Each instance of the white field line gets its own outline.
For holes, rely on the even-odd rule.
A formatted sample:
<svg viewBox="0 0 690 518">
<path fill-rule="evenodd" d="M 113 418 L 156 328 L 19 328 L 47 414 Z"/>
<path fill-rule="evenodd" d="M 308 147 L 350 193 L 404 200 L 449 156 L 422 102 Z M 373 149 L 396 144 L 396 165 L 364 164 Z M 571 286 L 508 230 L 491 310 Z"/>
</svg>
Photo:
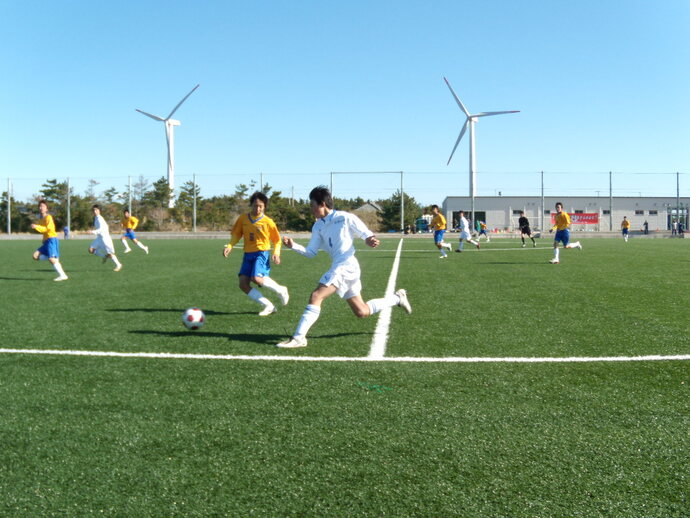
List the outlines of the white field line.
<svg viewBox="0 0 690 518">
<path fill-rule="evenodd" d="M 370 346 L 369 359 L 379 359 L 384 357 L 385 353 L 392 312 L 392 308 L 386 308 L 380 312 L 372 341 Z M 403 239 L 401 239 L 398 246 L 385 293 L 386 297 L 393 295 L 395 290 L 395 284 L 398 272 L 403 242 Z"/>
<path fill-rule="evenodd" d="M 263 355 L 222 355 L 200 354 L 159 353 L 134 352 L 130 353 L 106 351 L 22 349 L 0 348 L 0 354 L 45 355 L 70 356 L 103 357 L 165 359 L 216 360 L 278 361 L 327 362 L 383 362 L 406 363 L 586 363 L 609 362 L 690 361 L 690 354 L 684 355 L 655 355 L 633 356 L 590 357 L 448 357 L 444 358 L 422 357 L 383 357 L 379 358 L 365 357 L 345 357 L 285 356 Z"/>
</svg>

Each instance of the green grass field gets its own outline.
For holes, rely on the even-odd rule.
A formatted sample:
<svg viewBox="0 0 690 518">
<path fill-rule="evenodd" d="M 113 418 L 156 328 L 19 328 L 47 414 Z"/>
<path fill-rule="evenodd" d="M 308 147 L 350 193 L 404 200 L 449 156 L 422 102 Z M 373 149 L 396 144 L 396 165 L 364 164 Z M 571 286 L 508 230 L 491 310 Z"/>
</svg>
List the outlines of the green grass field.
<svg viewBox="0 0 690 518">
<path fill-rule="evenodd" d="M 689 360 L 573 363 L 486 363 L 224 360 L 0 354 L 0 516 L 250 516 L 673 517 L 688 516 L 690 447 Z M 690 242 L 678 239 L 634 240 L 583 239 L 584 250 L 561 251 L 561 265 L 550 265 L 550 240 L 539 240 L 539 249 L 519 248 L 518 240 L 498 240 L 440 261 L 430 238 L 405 240 L 396 286 L 407 288 L 414 313 L 394 309 L 385 356 L 426 358 L 595 357 L 690 354 L 689 280 Z M 274 344 L 292 333 L 312 290 L 329 263 L 325 252 L 310 261 L 288 250 L 271 276 L 290 288 L 291 303 L 266 319 L 255 315 L 260 308 L 237 289 L 240 250 L 223 260 L 221 240 L 160 240 L 148 242 L 152 253 L 119 254 L 125 268 L 118 274 L 85 251 L 89 241 L 61 241 L 62 259 L 70 281 L 55 284 L 49 264 L 30 260 L 37 241 L 0 241 L 0 285 L 3 311 L 0 348 L 260 356 L 367 357 L 377 318 L 357 320 L 342 299 L 329 298 L 304 350 L 277 350 Z M 360 250 L 365 299 L 383 296 L 399 240 L 384 239 L 379 250 Z M 205 309 L 208 320 L 202 331 L 187 332 L 179 321 L 183 310 L 193 305 Z"/>
</svg>

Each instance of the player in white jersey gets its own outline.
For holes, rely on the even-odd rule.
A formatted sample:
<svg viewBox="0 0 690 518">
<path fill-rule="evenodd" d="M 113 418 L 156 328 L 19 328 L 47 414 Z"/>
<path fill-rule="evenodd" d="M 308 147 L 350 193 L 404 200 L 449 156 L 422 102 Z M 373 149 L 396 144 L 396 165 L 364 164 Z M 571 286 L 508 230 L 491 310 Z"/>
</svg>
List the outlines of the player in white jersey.
<svg viewBox="0 0 690 518">
<path fill-rule="evenodd" d="M 97 255 L 103 258 L 104 263 L 109 257 L 117 267 L 113 270 L 117 272 L 121 270 L 122 266 L 116 255 L 112 239 L 109 232 L 109 228 L 106 220 L 102 217 L 99 205 L 94 205 L 92 209 L 94 216 L 94 228 L 90 233 L 97 235 L 89 247 L 89 253 Z"/>
<path fill-rule="evenodd" d="M 313 189 L 310 194 L 311 212 L 317 220 L 313 225 L 311 238 L 306 248 L 294 242 L 291 238 L 283 237 L 283 244 L 306 257 L 314 257 L 320 249 L 326 251 L 332 258 L 331 268 L 321 278 L 317 287 L 313 292 L 292 338 L 276 345 L 281 348 L 294 348 L 307 346 L 306 334 L 319 317 L 323 301 L 335 293 L 347 301 L 354 314 L 360 318 L 364 318 L 396 305 L 401 307 L 409 314 L 412 310 L 407 298 L 406 290 L 400 288 L 393 295 L 364 302 L 361 295 L 360 266 L 355 256 L 354 237 L 362 238 L 369 247 L 378 247 L 379 241 L 375 236 L 357 216 L 346 212 L 334 210 L 332 195 L 326 187 L 321 186 Z"/>
<path fill-rule="evenodd" d="M 477 249 L 480 249 L 480 245 L 478 241 L 473 240 L 471 236 L 469 223 L 464 215 L 464 211 L 460 211 L 460 232 L 459 243 L 458 247 L 454 252 L 462 252 L 464 247 L 464 239 L 475 245 Z"/>
</svg>

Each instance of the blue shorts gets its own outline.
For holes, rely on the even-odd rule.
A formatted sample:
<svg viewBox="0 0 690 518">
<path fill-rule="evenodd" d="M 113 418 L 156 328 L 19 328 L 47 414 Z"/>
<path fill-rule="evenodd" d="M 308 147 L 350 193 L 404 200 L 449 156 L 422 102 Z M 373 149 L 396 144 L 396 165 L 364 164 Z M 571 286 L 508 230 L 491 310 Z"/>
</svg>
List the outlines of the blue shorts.
<svg viewBox="0 0 690 518">
<path fill-rule="evenodd" d="M 129 238 L 131 240 L 135 240 L 136 238 L 134 231 L 131 229 L 127 229 L 124 233 L 123 237 Z"/>
<path fill-rule="evenodd" d="M 487 232 L 486 229 L 482 229 L 479 231 L 479 235 L 483 235 L 487 236 Z"/>
<path fill-rule="evenodd" d="M 46 256 L 50 258 L 59 258 L 59 242 L 57 238 L 53 237 L 45 240 L 42 244 L 37 250 L 40 254 Z"/>
<path fill-rule="evenodd" d="M 570 230 L 568 229 L 565 229 L 561 230 L 557 230 L 556 233 L 554 241 L 556 243 L 560 241 L 563 245 L 563 246 L 567 246 L 569 244 Z"/>
<path fill-rule="evenodd" d="M 445 231 L 446 230 L 438 230 L 434 231 L 434 240 L 435 244 L 438 244 L 442 242 Z"/>
<path fill-rule="evenodd" d="M 622 231 L 622 233 L 624 236 L 629 234 L 629 229 L 625 228 L 623 228 Z"/>
<path fill-rule="evenodd" d="M 256 252 L 250 252 L 244 254 L 242 265 L 238 275 L 242 275 L 250 277 L 268 277 L 270 272 L 270 251 L 260 251 Z"/>
</svg>

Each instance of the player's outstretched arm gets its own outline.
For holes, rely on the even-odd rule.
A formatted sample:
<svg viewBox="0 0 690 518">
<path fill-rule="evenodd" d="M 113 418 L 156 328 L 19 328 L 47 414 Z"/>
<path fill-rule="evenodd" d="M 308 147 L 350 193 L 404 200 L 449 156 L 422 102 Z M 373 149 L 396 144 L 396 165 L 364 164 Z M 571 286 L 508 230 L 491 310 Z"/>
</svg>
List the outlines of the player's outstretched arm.
<svg viewBox="0 0 690 518">
<path fill-rule="evenodd" d="M 372 235 L 365 239 L 365 243 L 369 246 L 373 248 L 377 247 L 380 243 L 380 241 L 375 237 L 377 236 Z"/>
</svg>

